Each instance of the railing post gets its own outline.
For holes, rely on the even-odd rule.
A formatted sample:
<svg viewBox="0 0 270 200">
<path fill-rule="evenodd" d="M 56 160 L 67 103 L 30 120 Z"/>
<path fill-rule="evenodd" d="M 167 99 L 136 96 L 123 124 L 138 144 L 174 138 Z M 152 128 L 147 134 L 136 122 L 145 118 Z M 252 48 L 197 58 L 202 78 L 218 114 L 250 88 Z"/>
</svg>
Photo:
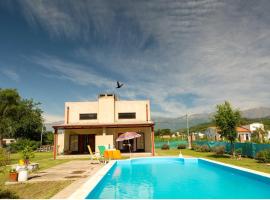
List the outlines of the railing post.
<svg viewBox="0 0 270 200">
<path fill-rule="evenodd" d="M 151 126 L 151 136 L 152 150 L 152 156 L 155 156 L 155 143 L 154 139 L 155 141 L 154 136 L 154 126 L 155 125 Z"/>
<path fill-rule="evenodd" d="M 53 152 L 54 150 L 53 154 L 54 160 L 56 159 L 57 151 L 57 138 L 58 134 L 57 136 L 58 132 L 58 130 L 56 127 L 54 130 L 54 147 Z"/>
</svg>

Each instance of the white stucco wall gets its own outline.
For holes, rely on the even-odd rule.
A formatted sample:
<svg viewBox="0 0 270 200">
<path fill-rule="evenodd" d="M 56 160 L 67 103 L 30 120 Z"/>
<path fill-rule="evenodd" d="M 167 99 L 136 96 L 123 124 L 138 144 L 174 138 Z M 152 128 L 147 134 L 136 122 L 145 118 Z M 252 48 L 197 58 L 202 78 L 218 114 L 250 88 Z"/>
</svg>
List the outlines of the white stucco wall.
<svg viewBox="0 0 270 200">
<path fill-rule="evenodd" d="M 146 121 L 150 121 L 151 119 L 150 104 L 150 100 L 129 101 L 125 100 L 121 101 L 122 100 L 116 100 L 114 96 L 105 96 L 100 98 L 99 96 L 98 101 L 88 102 L 65 102 L 65 124 L 67 124 L 67 117 L 69 124 L 78 124 L 105 123 L 126 122 L 134 122 L 138 121 L 139 122 Z M 118 113 L 129 113 L 134 111 L 136 114 L 136 119 L 118 119 Z M 80 120 L 79 118 L 80 114 L 85 114 L 87 113 L 97 113 L 97 119 L 87 120 Z M 69 116 L 67 116 L 67 108 L 69 108 Z"/>
<path fill-rule="evenodd" d="M 96 123 L 99 121 L 97 120 L 80 120 L 79 118 L 80 114 L 89 113 L 98 113 L 98 102 L 66 102 L 65 105 L 65 124 L 67 124 L 67 107 L 69 107 L 69 123 L 79 124 L 92 123 Z"/>
<path fill-rule="evenodd" d="M 151 120 L 150 109 L 150 105 L 149 100 L 142 100 L 140 101 L 116 101 L 115 104 L 115 120 L 116 122 L 131 121 L 137 120 L 138 121 L 146 121 L 147 119 L 147 115 L 146 108 L 148 108 L 148 118 L 149 122 Z M 135 112 L 136 114 L 136 119 L 118 119 L 118 113 L 128 113 L 131 112 Z"/>
</svg>

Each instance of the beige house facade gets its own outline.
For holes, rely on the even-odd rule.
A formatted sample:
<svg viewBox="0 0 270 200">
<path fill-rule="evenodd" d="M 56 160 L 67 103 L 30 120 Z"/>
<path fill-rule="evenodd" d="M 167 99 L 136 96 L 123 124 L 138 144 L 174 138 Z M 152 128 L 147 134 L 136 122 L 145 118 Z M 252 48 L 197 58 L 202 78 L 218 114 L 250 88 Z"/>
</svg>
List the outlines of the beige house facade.
<svg viewBox="0 0 270 200">
<path fill-rule="evenodd" d="M 54 156 L 66 154 L 88 154 L 87 144 L 88 146 L 89 144 L 93 152 L 98 152 L 98 146 L 102 145 L 108 148 L 113 148 L 118 149 L 122 152 L 128 152 L 129 150 L 127 143 L 130 142 L 132 152 L 151 152 L 154 156 L 154 124 L 151 120 L 150 104 L 150 100 L 119 100 L 115 94 L 100 94 L 97 101 L 81 102 L 65 102 L 65 117 L 64 124 L 55 126 L 53 126 L 54 130 L 54 145 L 55 147 Z M 141 137 L 127 141 L 121 142 L 117 142 L 116 140 L 120 134 L 125 132 L 135 132 L 140 133 Z"/>
</svg>

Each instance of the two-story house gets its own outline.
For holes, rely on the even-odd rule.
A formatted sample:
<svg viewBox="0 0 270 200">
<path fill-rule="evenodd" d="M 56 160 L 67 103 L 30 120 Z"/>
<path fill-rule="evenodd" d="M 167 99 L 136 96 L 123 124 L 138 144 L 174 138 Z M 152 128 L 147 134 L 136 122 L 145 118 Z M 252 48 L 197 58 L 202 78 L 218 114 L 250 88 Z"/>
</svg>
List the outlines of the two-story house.
<svg viewBox="0 0 270 200">
<path fill-rule="evenodd" d="M 150 104 L 150 100 L 140 100 L 136 101 L 124 100 L 120 100 L 113 94 L 99 94 L 98 101 L 88 102 L 65 102 L 65 117 L 64 124 L 53 126 L 55 131 L 54 134 L 54 158 L 59 154 L 84 154 L 89 153 L 86 145 L 90 145 L 91 149 L 96 152 L 99 150 L 96 146 L 103 145 L 109 148 L 114 148 L 118 149 L 122 152 L 128 152 L 128 146 L 124 144 L 128 141 L 120 142 L 115 141 L 119 135 L 125 132 L 137 132 L 142 136 L 140 137 L 129 141 L 133 152 L 148 152 L 154 154 L 154 124 L 151 120 Z"/>
</svg>

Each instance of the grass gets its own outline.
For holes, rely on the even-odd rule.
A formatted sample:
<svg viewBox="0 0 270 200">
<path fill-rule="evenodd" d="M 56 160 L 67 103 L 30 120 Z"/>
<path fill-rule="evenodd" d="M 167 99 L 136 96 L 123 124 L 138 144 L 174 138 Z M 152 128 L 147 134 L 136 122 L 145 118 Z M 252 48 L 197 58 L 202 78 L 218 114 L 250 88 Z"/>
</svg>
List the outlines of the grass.
<svg viewBox="0 0 270 200">
<path fill-rule="evenodd" d="M 19 196 L 22 199 L 38 199 L 43 198 L 41 199 L 46 199 L 50 198 L 60 191 L 73 182 L 74 181 L 68 180 L 66 181 L 60 181 L 46 182 L 30 183 L 20 184 L 5 186 L 4 189 L 7 189 L 12 192 Z"/>
<path fill-rule="evenodd" d="M 29 198 L 27 199 L 39 198 L 44 199 L 49 198 L 64 188 L 72 182 L 70 181 L 61 181 L 47 182 L 29 183 L 12 185 L 4 186 L 5 181 L 8 179 L 9 171 L 10 167 L 6 167 L 5 171 L 4 173 L 0 173 L 0 188 L 5 188 L 19 196 L 21 198 Z M 35 157 L 31 159 L 31 162 L 35 162 L 39 163 L 39 170 L 42 170 L 70 161 L 75 159 L 64 159 L 54 160 L 53 157 L 53 153 L 51 152 L 36 152 Z M 16 154 L 11 154 L 10 158 L 11 160 L 11 164 L 17 164 L 21 157 L 19 153 L 14 153 Z"/>
<path fill-rule="evenodd" d="M 247 158 L 243 158 L 240 160 L 234 159 L 236 158 L 231 158 L 229 155 L 219 156 L 212 152 L 197 152 L 193 150 L 186 149 L 182 149 L 181 152 L 184 156 L 199 157 L 208 159 L 234 165 L 247 168 L 258 171 L 268 173 L 270 173 L 270 166 L 265 164 L 266 163 L 258 163 L 255 159 Z M 156 151 L 157 155 L 162 156 L 178 156 L 180 151 L 181 150 L 175 149 L 166 150 L 156 149 Z"/>
</svg>

